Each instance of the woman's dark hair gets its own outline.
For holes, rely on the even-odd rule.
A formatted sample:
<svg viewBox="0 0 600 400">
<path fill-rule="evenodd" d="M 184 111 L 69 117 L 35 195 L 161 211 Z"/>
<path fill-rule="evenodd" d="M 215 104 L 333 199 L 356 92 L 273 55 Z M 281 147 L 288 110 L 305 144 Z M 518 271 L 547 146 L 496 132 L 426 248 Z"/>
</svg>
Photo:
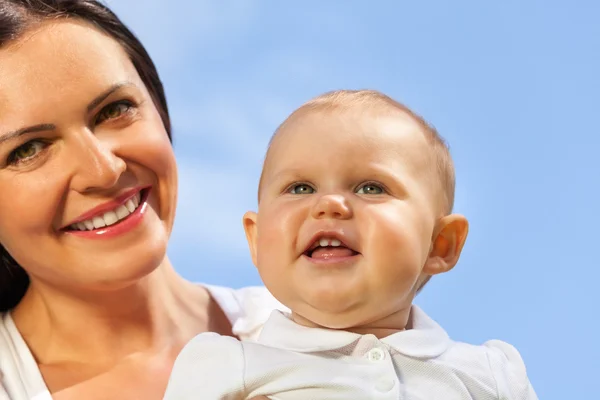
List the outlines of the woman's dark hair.
<svg viewBox="0 0 600 400">
<path fill-rule="evenodd" d="M 171 130 L 170 119 L 164 90 L 154 63 L 142 44 L 136 37 L 107 6 L 95 0 L 0 0 L 0 48 L 13 41 L 17 40 L 28 29 L 36 24 L 48 19 L 71 18 L 87 22 L 107 34 L 119 43 L 125 50 L 153 99 L 171 141 Z M 29 277 L 25 271 L 0 244 L 0 312 L 8 311 L 16 306 L 22 299 L 29 285 Z"/>
</svg>

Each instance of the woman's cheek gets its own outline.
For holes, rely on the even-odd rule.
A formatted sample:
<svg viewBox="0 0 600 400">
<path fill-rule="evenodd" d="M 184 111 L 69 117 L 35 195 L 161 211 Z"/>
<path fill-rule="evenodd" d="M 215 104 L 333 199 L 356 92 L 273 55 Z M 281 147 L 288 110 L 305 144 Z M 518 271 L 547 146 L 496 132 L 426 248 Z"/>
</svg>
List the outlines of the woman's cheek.
<svg viewBox="0 0 600 400">
<path fill-rule="evenodd" d="M 32 171 L 22 174 L 17 174 L 8 179 L 0 179 L 0 205 L 0 243 L 7 243 L 23 235 L 47 232 L 53 228 L 53 222 L 57 220 L 57 214 L 64 196 L 66 186 L 58 172 L 53 173 L 47 169 Z"/>
</svg>

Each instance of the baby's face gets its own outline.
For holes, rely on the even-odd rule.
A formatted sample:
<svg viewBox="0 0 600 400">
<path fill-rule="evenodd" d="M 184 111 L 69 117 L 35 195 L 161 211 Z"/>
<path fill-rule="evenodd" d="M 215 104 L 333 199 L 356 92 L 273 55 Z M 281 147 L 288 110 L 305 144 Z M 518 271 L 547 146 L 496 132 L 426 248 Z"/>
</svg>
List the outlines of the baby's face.
<svg viewBox="0 0 600 400">
<path fill-rule="evenodd" d="M 297 315 L 318 325 L 341 329 L 369 324 L 410 306 L 424 265 L 429 255 L 437 212 L 434 199 L 436 184 L 429 155 L 431 151 L 418 123 L 401 113 L 354 111 L 311 111 L 293 119 L 274 140 L 265 168 L 256 223 L 245 223 L 255 263 L 265 284 L 274 295 Z"/>
</svg>

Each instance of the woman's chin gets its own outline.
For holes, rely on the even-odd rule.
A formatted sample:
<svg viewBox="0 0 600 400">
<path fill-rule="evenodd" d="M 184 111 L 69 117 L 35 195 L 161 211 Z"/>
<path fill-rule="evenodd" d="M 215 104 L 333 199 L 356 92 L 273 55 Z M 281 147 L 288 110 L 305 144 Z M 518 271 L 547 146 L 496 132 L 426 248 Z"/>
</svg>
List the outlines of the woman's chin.
<svg viewBox="0 0 600 400">
<path fill-rule="evenodd" d="M 76 286 L 85 287 L 85 290 L 100 291 L 110 291 L 122 289 L 144 280 L 153 274 L 157 273 L 164 267 L 169 269 L 166 255 L 167 239 L 159 241 L 146 242 L 146 246 L 136 246 L 129 249 L 108 254 L 98 254 L 87 260 L 72 260 L 70 264 L 82 266 L 63 278 L 63 287 Z"/>
</svg>

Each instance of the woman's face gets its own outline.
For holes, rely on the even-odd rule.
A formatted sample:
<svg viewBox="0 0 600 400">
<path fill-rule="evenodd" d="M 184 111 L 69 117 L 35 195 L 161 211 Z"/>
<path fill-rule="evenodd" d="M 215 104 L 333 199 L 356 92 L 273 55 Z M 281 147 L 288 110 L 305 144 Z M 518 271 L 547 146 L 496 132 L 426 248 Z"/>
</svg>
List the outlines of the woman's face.
<svg viewBox="0 0 600 400">
<path fill-rule="evenodd" d="M 71 20 L 47 22 L 26 33 L 19 39 L 0 49 L 0 243 L 29 274 L 33 284 L 84 290 L 103 290 L 125 286 L 148 274 L 164 260 L 175 211 L 177 176 L 174 155 L 165 129 L 152 99 L 124 50 L 115 40 L 86 24 Z"/>
</svg>

